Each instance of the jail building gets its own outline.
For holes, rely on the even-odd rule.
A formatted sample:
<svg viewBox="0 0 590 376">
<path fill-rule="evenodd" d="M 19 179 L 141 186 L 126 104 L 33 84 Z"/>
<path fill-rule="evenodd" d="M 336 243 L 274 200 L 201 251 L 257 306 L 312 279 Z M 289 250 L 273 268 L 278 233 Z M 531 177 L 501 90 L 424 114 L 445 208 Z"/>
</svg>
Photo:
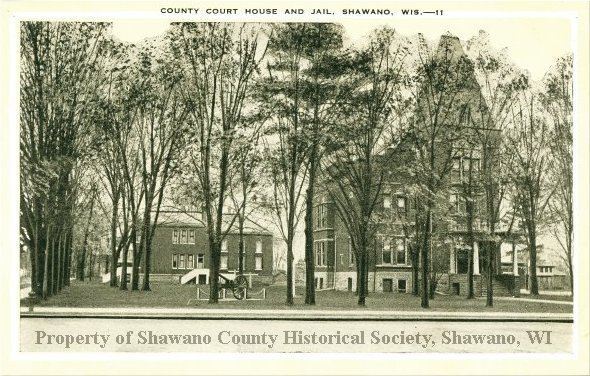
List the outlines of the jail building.
<svg viewBox="0 0 590 376">
<path fill-rule="evenodd" d="M 175 282 L 205 284 L 209 284 L 209 268 L 211 260 L 206 227 L 206 223 L 200 212 L 165 211 L 160 213 L 160 217 L 152 240 L 152 256 L 151 277 L 153 281 L 164 280 Z M 273 251 L 273 238 L 272 233 L 251 219 L 246 219 L 243 232 L 244 251 L 243 256 L 243 274 L 250 277 L 255 281 L 267 283 L 272 279 Z M 234 274 L 238 272 L 239 266 L 239 234 L 236 220 L 229 215 L 223 221 L 227 232 L 222 241 L 221 249 L 220 274 Z"/>
</svg>

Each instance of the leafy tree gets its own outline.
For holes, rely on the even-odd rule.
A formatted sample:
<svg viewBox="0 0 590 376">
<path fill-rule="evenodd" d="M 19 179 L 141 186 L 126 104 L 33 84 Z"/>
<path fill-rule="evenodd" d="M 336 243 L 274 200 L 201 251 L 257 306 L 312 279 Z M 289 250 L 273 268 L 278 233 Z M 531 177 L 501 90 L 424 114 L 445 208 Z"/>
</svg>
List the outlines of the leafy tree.
<svg viewBox="0 0 590 376">
<path fill-rule="evenodd" d="M 187 113 L 190 141 L 194 145 L 187 150 L 191 168 L 195 174 L 198 191 L 197 199 L 203 204 L 211 258 L 210 273 L 210 292 L 209 303 L 218 303 L 219 275 L 222 240 L 231 226 L 224 229 L 223 217 L 229 192 L 230 174 L 230 164 L 236 129 L 241 122 L 244 111 L 245 101 L 253 80 L 257 74 L 259 65 L 265 53 L 264 45 L 259 45 L 259 26 L 246 24 L 212 23 L 178 23 L 173 25 L 170 36 L 170 45 L 183 77 L 180 90 Z"/>
<path fill-rule="evenodd" d="M 429 273 L 434 216 L 437 201 L 448 194 L 448 178 L 455 158 L 460 157 L 460 142 L 465 139 L 465 129 L 471 125 L 472 118 L 477 116 L 478 109 L 474 101 L 473 93 L 480 90 L 473 75 L 473 64 L 464 54 L 458 38 L 447 35 L 442 37 L 435 53 L 431 53 L 425 42 L 421 42 L 419 48 L 419 62 L 416 78 L 419 88 L 416 94 L 417 107 L 412 128 L 414 136 L 416 153 L 415 176 L 421 203 L 424 207 L 423 223 L 420 227 L 424 233 L 420 237 L 422 243 L 420 247 L 421 265 L 421 307 L 429 308 Z"/>
<path fill-rule="evenodd" d="M 136 132 L 144 137 L 138 137 L 139 145 L 141 172 L 141 182 L 144 194 L 141 242 L 143 257 L 142 269 L 144 274 L 142 290 L 150 290 L 151 248 L 153 236 L 157 224 L 165 189 L 175 169 L 181 150 L 184 145 L 185 121 L 187 110 L 181 105 L 182 96 L 178 87 L 181 78 L 170 55 L 156 45 L 149 45 L 140 53 L 140 75 L 141 79 L 140 98 L 137 103 L 138 109 Z"/>
<path fill-rule="evenodd" d="M 291 117 L 290 121 L 300 132 L 300 150 L 305 156 L 306 183 L 304 228 L 305 238 L 306 286 L 305 303 L 313 305 L 315 301 L 314 218 L 315 187 L 329 123 L 333 120 L 341 92 L 346 91 L 338 81 L 342 76 L 342 29 L 340 25 L 325 23 L 302 23 L 298 24 L 275 25 L 270 43 L 270 51 L 273 58 L 267 67 L 283 80 L 273 87 L 283 95 L 282 101 L 289 101 L 289 113 L 284 115 Z"/>
<path fill-rule="evenodd" d="M 402 89 L 407 81 L 404 73 L 404 59 L 408 53 L 408 46 L 406 41 L 389 28 L 375 30 L 371 36 L 367 47 L 352 56 L 348 70 L 356 90 L 350 93 L 349 100 L 341 105 L 342 118 L 338 124 L 338 133 L 334 132 L 323 162 L 323 172 L 329 178 L 325 185 L 334 203 L 339 215 L 349 235 L 354 254 L 357 271 L 358 304 L 364 306 L 368 295 L 369 255 L 376 239 L 377 219 L 376 210 L 386 177 L 385 172 L 392 154 L 387 151 L 391 145 L 399 143 L 401 135 L 401 117 L 408 104 L 402 94 Z"/>
<path fill-rule="evenodd" d="M 528 90 L 521 90 L 518 97 L 518 102 L 511 111 L 512 128 L 508 136 L 509 148 L 515 159 L 514 168 L 511 177 L 515 192 L 515 205 L 525 231 L 529 254 L 530 291 L 531 295 L 539 295 L 537 273 L 537 238 L 539 231 L 546 223 L 548 211 L 548 204 L 553 193 L 547 182 L 548 177 L 550 130 L 548 122 L 540 109 L 541 105 L 536 94 Z"/>
<path fill-rule="evenodd" d="M 239 125 L 236 129 L 236 137 L 234 141 L 231 162 L 232 170 L 229 187 L 230 195 L 232 203 L 237 215 L 238 233 L 238 271 L 241 275 L 244 271 L 245 250 L 244 235 L 246 220 L 256 209 L 260 209 L 258 199 L 261 195 L 263 190 L 261 182 L 263 182 L 263 157 L 261 145 L 262 128 L 266 119 L 261 119 L 260 116 L 253 116 Z"/>
<path fill-rule="evenodd" d="M 548 114 L 551 125 L 549 140 L 550 155 L 548 165 L 550 171 L 554 194 L 549 202 L 550 220 L 553 235 L 557 240 L 561 250 L 560 255 L 567 266 L 572 294 L 573 296 L 573 251 L 572 247 L 573 231 L 573 203 L 572 199 L 573 181 L 573 157 L 572 153 L 573 137 L 572 131 L 573 93 L 573 55 L 568 55 L 558 59 L 552 70 L 544 78 L 544 89 L 541 100 Z"/>
<path fill-rule="evenodd" d="M 480 106 L 485 109 L 477 120 L 481 126 L 475 129 L 475 135 L 480 153 L 480 168 L 478 180 L 483 192 L 485 204 L 481 209 L 485 222 L 480 231 L 484 233 L 484 249 L 486 257 L 486 306 L 493 306 L 493 276 L 501 271 L 500 246 L 506 240 L 517 236 L 515 229 L 515 212 L 510 202 L 512 189 L 509 177 L 514 158 L 509 149 L 506 135 L 511 123 L 511 113 L 513 106 L 517 103 L 518 93 L 529 86 L 528 78 L 517 69 L 503 53 L 496 51 L 490 46 L 487 34 L 480 32 L 480 36 L 469 41 L 467 49 L 467 53 L 475 63 L 475 74 L 481 87 Z"/>
<path fill-rule="evenodd" d="M 69 284 L 72 251 L 73 211 L 76 195 L 73 173 L 79 161 L 85 157 L 93 126 L 90 116 L 94 104 L 95 94 L 102 84 L 101 76 L 103 58 L 100 49 L 109 25 L 104 23 L 38 22 L 21 22 L 21 74 L 20 111 L 21 133 L 20 141 L 21 153 L 21 198 L 21 238 L 31 254 L 33 292 L 44 298 L 56 293 L 64 286 Z"/>
</svg>

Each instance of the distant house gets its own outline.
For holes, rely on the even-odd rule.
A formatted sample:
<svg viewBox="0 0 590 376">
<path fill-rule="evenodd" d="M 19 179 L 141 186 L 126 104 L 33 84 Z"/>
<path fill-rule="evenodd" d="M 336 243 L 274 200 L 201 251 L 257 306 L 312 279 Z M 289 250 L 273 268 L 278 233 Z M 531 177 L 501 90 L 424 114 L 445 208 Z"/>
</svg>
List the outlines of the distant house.
<svg viewBox="0 0 590 376">
<path fill-rule="evenodd" d="M 183 283 L 209 284 L 209 277 L 210 255 L 206 225 L 200 213 L 196 212 L 164 211 L 160 213 L 152 244 L 151 280 L 168 280 Z M 269 283 L 272 279 L 273 251 L 273 237 L 270 232 L 250 219 L 246 219 L 244 230 L 244 274 L 251 276 L 255 280 Z M 232 218 L 224 218 L 224 222 L 229 230 L 222 242 L 220 273 L 227 275 L 238 273 L 239 241 L 239 235 L 236 221 L 230 223 Z"/>
</svg>

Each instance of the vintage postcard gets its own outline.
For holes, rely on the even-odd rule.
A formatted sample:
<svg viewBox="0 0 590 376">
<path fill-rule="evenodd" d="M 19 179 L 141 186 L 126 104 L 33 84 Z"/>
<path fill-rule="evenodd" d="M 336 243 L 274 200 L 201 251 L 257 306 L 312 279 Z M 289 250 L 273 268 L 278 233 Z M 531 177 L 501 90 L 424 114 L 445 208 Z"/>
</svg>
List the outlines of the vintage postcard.
<svg viewBox="0 0 590 376">
<path fill-rule="evenodd" d="M 588 49 L 588 2 L 247 2 L 22 2 L 1 2 L 3 63 L 2 185 L 1 189 L 3 309 L 1 374 L 588 374 Z"/>
</svg>

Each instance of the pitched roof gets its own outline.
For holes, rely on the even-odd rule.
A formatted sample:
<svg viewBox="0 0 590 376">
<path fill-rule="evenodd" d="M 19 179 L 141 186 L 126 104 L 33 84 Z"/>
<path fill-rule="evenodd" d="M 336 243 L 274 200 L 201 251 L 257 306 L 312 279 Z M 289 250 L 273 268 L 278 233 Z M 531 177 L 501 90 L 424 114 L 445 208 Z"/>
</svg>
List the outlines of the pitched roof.
<svg viewBox="0 0 590 376">
<path fill-rule="evenodd" d="M 166 227 L 181 226 L 202 228 L 206 226 L 206 221 L 202 217 L 202 212 L 178 211 L 160 211 L 158 219 L 158 226 Z M 244 234 L 273 235 L 270 231 L 253 220 L 246 217 L 244 225 Z M 229 233 L 238 233 L 238 221 L 234 214 L 227 214 L 223 216 L 222 227 L 224 231 L 230 228 Z"/>
</svg>

